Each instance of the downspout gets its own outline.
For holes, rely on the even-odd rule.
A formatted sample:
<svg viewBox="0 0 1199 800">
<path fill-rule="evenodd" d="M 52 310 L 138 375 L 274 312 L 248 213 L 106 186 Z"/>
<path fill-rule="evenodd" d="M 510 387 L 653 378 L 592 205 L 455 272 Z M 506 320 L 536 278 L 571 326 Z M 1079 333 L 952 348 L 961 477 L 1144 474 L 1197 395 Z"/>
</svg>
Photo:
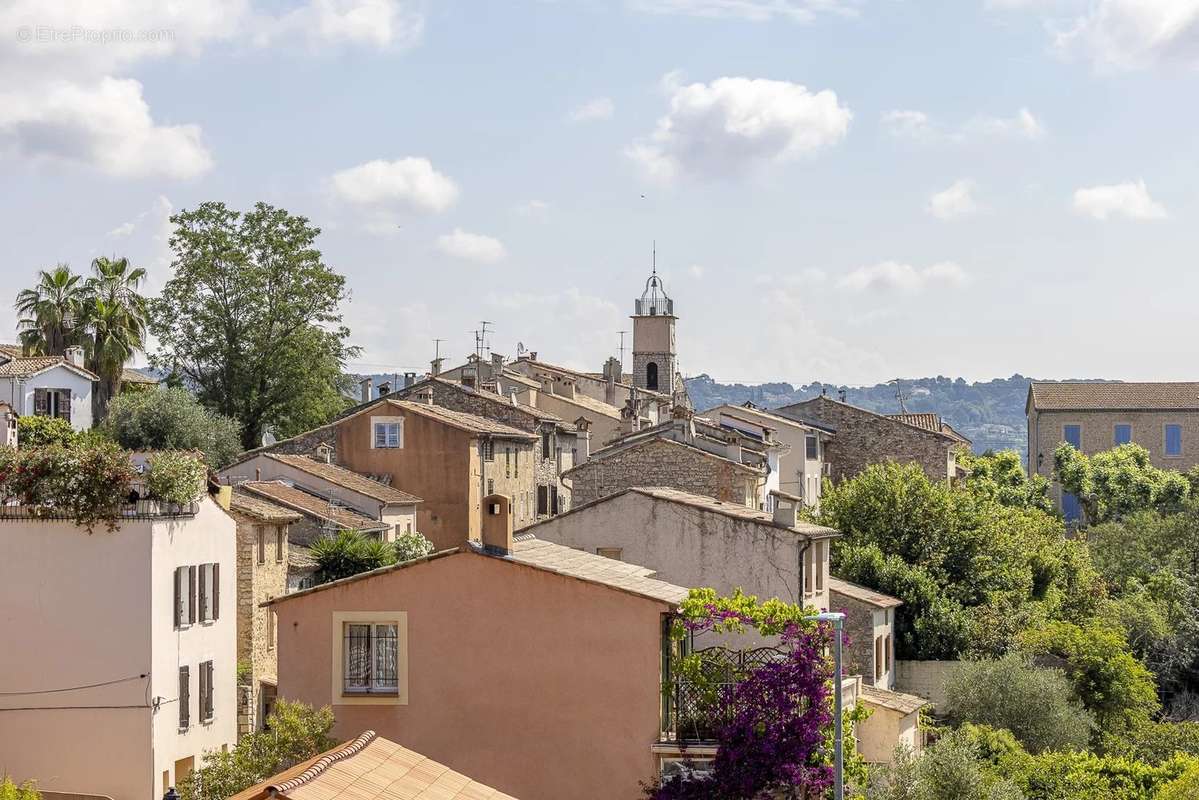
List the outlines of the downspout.
<svg viewBox="0 0 1199 800">
<path fill-rule="evenodd" d="M 806 575 L 805 562 L 806 554 L 812 545 L 812 540 L 810 536 L 804 536 L 804 544 L 798 553 L 798 582 L 799 592 L 798 601 L 802 608 L 804 594 Z"/>
</svg>

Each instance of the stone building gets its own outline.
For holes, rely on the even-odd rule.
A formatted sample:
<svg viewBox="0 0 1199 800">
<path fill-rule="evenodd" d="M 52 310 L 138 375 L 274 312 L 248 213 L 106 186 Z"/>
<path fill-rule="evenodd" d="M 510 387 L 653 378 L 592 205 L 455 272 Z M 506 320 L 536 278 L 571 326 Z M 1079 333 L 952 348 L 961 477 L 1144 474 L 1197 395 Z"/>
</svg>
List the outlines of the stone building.
<svg viewBox="0 0 1199 800">
<path fill-rule="evenodd" d="M 846 631 L 849 642 L 845 655 L 846 670 L 848 674 L 860 674 L 867 685 L 885 689 L 895 689 L 894 650 L 894 633 L 895 609 L 903 604 L 899 599 L 834 577 L 830 579 L 830 601 L 832 609 L 846 613 Z"/>
<path fill-rule="evenodd" d="M 287 593 L 288 587 L 289 525 L 301 521 L 301 515 L 237 487 L 232 492 L 229 511 L 237 524 L 237 656 L 239 704 L 238 736 L 261 729 L 275 702 L 277 681 L 276 634 L 274 612 L 260 604 Z"/>
<path fill-rule="evenodd" d="M 1032 382 L 1025 408 L 1028 420 L 1028 472 L 1053 478 L 1053 452 L 1060 443 L 1068 443 L 1088 455 L 1130 442 L 1140 444 L 1148 450 L 1151 463 L 1158 468 L 1185 471 L 1199 464 L 1199 382 L 1145 382 L 1135 383 L 1061 382 Z M 1055 483 L 1051 493 L 1067 520 L 1078 521 L 1082 517 L 1079 501 Z"/>
<path fill-rule="evenodd" d="M 674 379 L 678 371 L 674 307 L 673 300 L 666 294 L 664 285 L 656 273 L 656 258 L 651 276 L 647 279 L 643 293 L 635 303 L 635 312 L 633 316 L 633 383 L 640 389 L 655 392 L 670 392 L 674 384 Z"/>
<path fill-rule="evenodd" d="M 826 449 L 829 477 L 838 481 L 858 474 L 870 465 L 887 461 L 919 464 L 931 479 L 944 480 L 956 478 L 956 450 L 970 445 L 969 441 L 951 429 L 947 430 L 940 424 L 925 424 L 925 420 L 907 421 L 903 415 L 891 416 L 879 414 L 824 395 L 777 409 L 772 413 L 806 423 L 816 424 L 832 430 L 834 434 Z M 936 415 L 915 415 L 922 418 Z"/>
</svg>

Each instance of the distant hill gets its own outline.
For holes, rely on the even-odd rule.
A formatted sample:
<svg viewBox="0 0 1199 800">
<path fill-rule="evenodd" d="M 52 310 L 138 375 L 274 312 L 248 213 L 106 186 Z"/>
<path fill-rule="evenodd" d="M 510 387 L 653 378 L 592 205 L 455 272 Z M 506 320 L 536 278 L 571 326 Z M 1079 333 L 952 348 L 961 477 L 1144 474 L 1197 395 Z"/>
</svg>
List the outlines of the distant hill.
<svg viewBox="0 0 1199 800">
<path fill-rule="evenodd" d="M 976 453 L 991 449 L 1015 449 L 1024 456 L 1027 447 L 1025 403 L 1031 378 L 1016 374 L 1009 378 L 970 383 L 960 378 L 937 377 L 906 380 L 901 384 L 908 412 L 935 412 L 972 441 Z M 740 404 L 749 401 L 766 408 L 775 408 L 817 396 L 824 390 L 834 398 L 840 390 L 845 390 L 847 402 L 880 413 L 896 413 L 900 411 L 895 384 L 882 384 L 866 387 L 850 387 L 816 383 L 798 387 L 785 383 L 767 383 L 755 385 L 718 383 L 705 373 L 685 381 L 693 404 L 700 411 L 724 403 Z"/>
</svg>

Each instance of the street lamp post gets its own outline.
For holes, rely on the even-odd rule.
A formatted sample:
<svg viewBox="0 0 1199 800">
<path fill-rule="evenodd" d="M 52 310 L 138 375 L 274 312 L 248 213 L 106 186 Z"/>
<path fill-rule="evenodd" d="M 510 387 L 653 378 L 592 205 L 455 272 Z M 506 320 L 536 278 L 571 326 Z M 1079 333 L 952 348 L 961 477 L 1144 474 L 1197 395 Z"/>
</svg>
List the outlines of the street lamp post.
<svg viewBox="0 0 1199 800">
<path fill-rule="evenodd" d="M 838 612 L 824 612 L 808 619 L 831 624 L 835 632 L 834 649 L 834 781 L 834 800 L 844 800 L 844 764 L 843 741 L 842 678 L 842 650 L 845 614 Z"/>
</svg>

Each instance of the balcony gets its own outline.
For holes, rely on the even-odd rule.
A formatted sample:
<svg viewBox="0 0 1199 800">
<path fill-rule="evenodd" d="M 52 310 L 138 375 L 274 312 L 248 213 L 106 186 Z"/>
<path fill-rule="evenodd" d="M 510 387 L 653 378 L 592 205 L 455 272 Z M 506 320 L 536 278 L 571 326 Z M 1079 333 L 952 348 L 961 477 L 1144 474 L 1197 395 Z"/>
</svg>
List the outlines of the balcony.
<svg viewBox="0 0 1199 800">
<path fill-rule="evenodd" d="M 787 657 L 781 650 L 769 647 L 735 650 L 722 647 L 714 647 L 697 650 L 691 653 L 679 653 L 681 642 L 670 642 L 672 653 L 668 652 L 664 659 L 666 678 L 663 685 L 662 706 L 662 741 L 698 744 L 715 742 L 718 729 L 728 720 L 724 701 L 740 681 L 750 672 L 760 666 Z M 676 673 L 673 655 L 699 655 L 701 662 L 701 680 L 695 681 Z"/>
</svg>

